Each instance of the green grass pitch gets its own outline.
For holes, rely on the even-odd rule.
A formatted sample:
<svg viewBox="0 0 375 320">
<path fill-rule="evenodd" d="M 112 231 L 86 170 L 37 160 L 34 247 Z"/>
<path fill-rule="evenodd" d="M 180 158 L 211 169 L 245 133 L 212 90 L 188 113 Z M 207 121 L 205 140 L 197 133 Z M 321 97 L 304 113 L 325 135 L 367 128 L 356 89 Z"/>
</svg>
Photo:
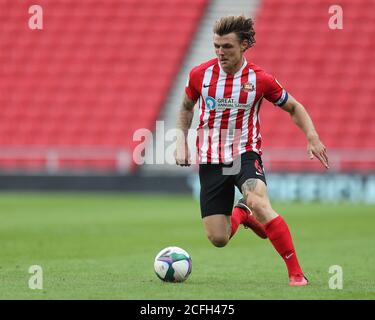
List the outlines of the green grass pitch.
<svg viewBox="0 0 375 320">
<path fill-rule="evenodd" d="M 1 193 L 0 198 L 0 299 L 229 299 L 375 299 L 375 206 L 341 204 L 337 205 L 309 204 L 274 204 L 274 208 L 283 215 L 290 227 L 301 264 L 311 283 L 307 288 L 288 287 L 286 268 L 268 240 L 262 240 L 250 231 L 240 227 L 237 234 L 225 248 L 215 248 L 206 239 L 201 222 L 198 203 L 189 196 L 156 195 L 89 194 Z M 153 272 L 153 259 L 162 248 L 172 245 L 182 247 L 191 254 L 193 262 L 192 274 L 185 283 L 162 283 Z M 32 275 L 27 272 L 31 265 L 40 265 L 43 270 L 43 290 L 31 290 L 27 284 Z M 331 290 L 328 285 L 331 275 L 328 270 L 334 264 L 343 268 L 343 290 Z"/>
</svg>

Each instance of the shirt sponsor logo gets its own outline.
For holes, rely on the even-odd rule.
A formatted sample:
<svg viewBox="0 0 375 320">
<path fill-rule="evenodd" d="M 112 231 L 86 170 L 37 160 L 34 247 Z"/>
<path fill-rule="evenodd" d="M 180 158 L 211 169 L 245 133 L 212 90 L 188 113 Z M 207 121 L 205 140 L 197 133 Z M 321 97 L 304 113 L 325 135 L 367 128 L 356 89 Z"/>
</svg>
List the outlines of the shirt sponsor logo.
<svg viewBox="0 0 375 320">
<path fill-rule="evenodd" d="M 206 97 L 205 98 L 205 103 L 208 109 L 210 110 L 214 110 L 214 109 L 222 111 L 222 110 L 235 108 L 233 109 L 248 109 L 251 107 L 251 103 L 239 103 L 234 100 L 236 99 L 230 98 L 221 98 L 215 99 L 212 97 L 208 96 Z"/>
<path fill-rule="evenodd" d="M 209 110 L 213 110 L 216 109 L 217 105 L 217 101 L 213 98 L 209 96 L 208 95 L 205 99 L 205 103 L 207 107 Z"/>
</svg>

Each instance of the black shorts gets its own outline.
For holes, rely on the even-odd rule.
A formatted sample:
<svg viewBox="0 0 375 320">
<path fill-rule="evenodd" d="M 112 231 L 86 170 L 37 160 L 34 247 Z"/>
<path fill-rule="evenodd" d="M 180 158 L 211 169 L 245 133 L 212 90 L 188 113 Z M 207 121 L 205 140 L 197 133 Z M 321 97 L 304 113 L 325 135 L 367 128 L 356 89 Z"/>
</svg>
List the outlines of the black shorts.
<svg viewBox="0 0 375 320">
<path fill-rule="evenodd" d="M 254 178 L 259 179 L 266 183 L 262 160 L 259 154 L 252 152 L 247 152 L 242 154 L 240 159 L 230 164 L 199 164 L 199 175 L 201 188 L 200 195 L 200 200 L 201 214 L 202 218 L 210 215 L 221 214 L 231 215 L 233 208 L 235 192 L 235 185 L 241 192 L 241 186 L 247 179 Z"/>
</svg>

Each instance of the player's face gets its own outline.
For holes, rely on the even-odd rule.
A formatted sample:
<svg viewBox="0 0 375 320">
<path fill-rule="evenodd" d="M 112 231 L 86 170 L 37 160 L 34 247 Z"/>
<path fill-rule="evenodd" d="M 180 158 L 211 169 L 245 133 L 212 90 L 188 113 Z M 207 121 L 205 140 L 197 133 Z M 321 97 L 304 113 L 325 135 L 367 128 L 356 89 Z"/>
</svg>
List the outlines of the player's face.
<svg viewBox="0 0 375 320">
<path fill-rule="evenodd" d="M 241 68 L 243 61 L 243 54 L 247 47 L 246 41 L 240 42 L 236 34 L 234 33 L 230 33 L 222 36 L 215 34 L 213 43 L 214 41 L 215 52 L 217 56 L 224 71 L 228 73 L 232 73 L 236 72 Z"/>
</svg>

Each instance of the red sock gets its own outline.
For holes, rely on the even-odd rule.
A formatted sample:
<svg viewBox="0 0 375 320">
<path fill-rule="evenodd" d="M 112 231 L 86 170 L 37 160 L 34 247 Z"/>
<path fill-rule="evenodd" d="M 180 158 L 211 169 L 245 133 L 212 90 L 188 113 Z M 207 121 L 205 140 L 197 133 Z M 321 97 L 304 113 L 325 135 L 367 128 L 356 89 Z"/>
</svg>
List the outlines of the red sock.
<svg viewBox="0 0 375 320">
<path fill-rule="evenodd" d="M 292 274 L 303 274 L 303 273 L 298 262 L 291 235 L 288 226 L 282 217 L 279 216 L 265 224 L 266 233 L 268 237 L 272 243 L 274 247 L 283 259 L 286 264 L 288 271 L 289 276 Z"/>
<path fill-rule="evenodd" d="M 246 214 L 245 210 L 237 207 L 236 206 L 233 210 L 231 217 L 231 233 L 230 237 L 231 239 L 236 232 L 238 228 L 239 224 L 243 223 L 243 222 L 246 218 Z"/>
</svg>

